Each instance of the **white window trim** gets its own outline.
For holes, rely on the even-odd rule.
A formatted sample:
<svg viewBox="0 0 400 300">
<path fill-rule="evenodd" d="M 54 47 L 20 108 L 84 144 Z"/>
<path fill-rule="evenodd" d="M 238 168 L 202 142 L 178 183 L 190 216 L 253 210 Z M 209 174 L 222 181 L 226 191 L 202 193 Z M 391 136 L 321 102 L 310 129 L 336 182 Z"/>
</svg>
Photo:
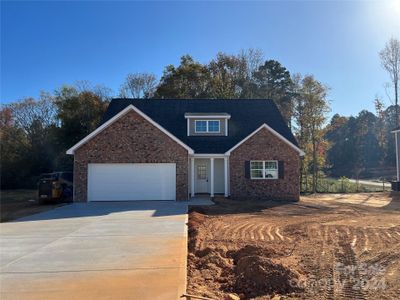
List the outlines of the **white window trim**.
<svg viewBox="0 0 400 300">
<path fill-rule="evenodd" d="M 278 160 L 251 160 L 250 163 L 250 178 L 253 180 L 275 180 L 279 179 L 279 165 Z M 268 162 L 275 162 L 277 167 L 276 169 L 277 175 L 277 177 L 275 178 L 269 178 L 265 177 L 265 173 L 266 169 L 265 168 L 265 163 Z M 263 166 L 262 169 L 262 173 L 263 177 L 262 178 L 258 177 L 253 177 L 252 174 L 252 166 L 251 168 L 252 162 L 262 162 Z M 259 169 L 254 169 L 257 170 L 261 170 Z"/>
<path fill-rule="evenodd" d="M 221 124 L 220 120 L 207 119 L 198 119 L 197 121 L 196 119 L 194 125 L 195 133 L 203 133 L 216 134 L 221 133 Z M 218 122 L 219 131 L 209 131 L 209 121 Z M 197 122 L 206 122 L 206 131 L 198 131 L 197 128 Z"/>
<path fill-rule="evenodd" d="M 208 118 L 228 119 L 232 118 L 231 117 L 228 113 L 228 115 L 224 114 L 218 114 L 200 115 L 186 115 L 185 113 L 185 118 L 190 119 Z"/>
</svg>

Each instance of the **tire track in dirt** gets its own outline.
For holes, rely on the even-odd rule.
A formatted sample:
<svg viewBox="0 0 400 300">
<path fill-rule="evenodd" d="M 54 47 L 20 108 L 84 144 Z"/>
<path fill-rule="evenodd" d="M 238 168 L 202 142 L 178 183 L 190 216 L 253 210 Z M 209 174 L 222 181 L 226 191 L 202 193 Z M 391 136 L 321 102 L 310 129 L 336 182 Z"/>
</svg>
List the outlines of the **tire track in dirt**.
<svg viewBox="0 0 400 300">
<path fill-rule="evenodd" d="M 238 239 L 242 238 L 242 239 L 244 238 L 243 233 L 243 228 L 244 228 L 250 224 L 250 222 L 244 222 L 240 225 L 238 225 L 233 227 L 234 229 L 233 234 L 233 238 L 238 238 Z"/>
<path fill-rule="evenodd" d="M 316 278 L 324 280 L 322 286 L 319 287 L 321 291 L 320 291 L 323 299 L 334 300 L 334 282 L 333 257 L 330 244 L 331 237 L 330 233 L 331 227 L 329 226 L 322 225 L 320 230 L 321 234 L 321 248 L 318 252 L 320 253 L 318 265 L 322 266 L 321 267 L 321 271 Z"/>
<path fill-rule="evenodd" d="M 357 235 L 354 235 L 353 239 L 351 243 L 351 247 L 354 248 L 356 247 L 357 241 Z"/>
<path fill-rule="evenodd" d="M 320 203 L 322 209 L 315 209 L 311 215 L 307 206 L 307 210 L 300 210 L 295 205 L 276 206 L 260 211 L 258 202 L 254 211 L 247 213 L 248 209 L 238 209 L 237 213 L 230 210 L 225 214 L 219 214 L 220 207 L 210 214 L 206 220 L 199 238 L 205 240 L 200 242 L 199 249 L 208 247 L 219 250 L 204 259 L 208 262 L 220 262 L 220 253 L 225 260 L 225 254 L 237 251 L 248 245 L 268 250 L 273 249 L 275 254 L 268 258 L 298 272 L 300 283 L 305 283 L 304 291 L 298 291 L 299 299 L 398 299 L 400 271 L 400 215 L 396 212 L 381 209 L 361 207 L 357 208 L 342 202 L 336 205 Z M 224 275 L 205 265 L 200 268 L 193 269 L 191 288 L 196 287 L 198 295 L 205 291 L 216 299 L 223 299 L 227 291 L 226 286 L 235 286 L 235 274 Z M 381 275 L 388 283 L 387 288 L 374 291 L 356 284 L 380 278 Z M 369 274 L 369 268 L 375 265 L 382 266 L 388 269 L 378 276 Z M 267 289 L 265 295 L 273 295 Z M 223 280 L 215 280 L 221 276 Z"/>
<path fill-rule="evenodd" d="M 368 264 L 371 265 L 379 265 L 385 267 L 389 266 L 392 263 L 400 260 L 400 243 L 397 243 L 387 250 L 382 252 L 375 256 L 364 261 Z"/>
<path fill-rule="evenodd" d="M 338 237 L 337 246 L 339 251 L 335 251 L 334 255 L 336 265 L 334 269 L 335 276 L 338 280 L 334 280 L 334 285 L 335 299 L 337 295 L 338 296 L 343 299 L 355 299 L 359 300 L 366 299 L 365 293 L 363 291 L 359 282 L 355 282 L 354 278 L 355 279 L 361 280 L 361 279 L 355 254 L 351 246 L 350 240 L 351 236 L 349 233 L 348 229 L 341 229 L 339 235 L 336 236 Z"/>
<path fill-rule="evenodd" d="M 388 229 L 388 231 L 394 240 L 399 241 L 400 239 L 400 232 L 396 231 L 399 229 L 396 227 L 392 227 Z"/>
<path fill-rule="evenodd" d="M 272 226 L 268 226 L 267 229 L 267 234 L 269 238 L 270 241 L 273 241 L 275 239 L 273 235 L 271 234 Z"/>
<path fill-rule="evenodd" d="M 280 229 L 278 226 L 275 230 L 276 237 L 277 235 L 279 237 L 281 241 L 284 241 L 284 237 L 280 234 Z"/>
<path fill-rule="evenodd" d="M 264 233 L 266 226 L 267 225 L 262 224 L 261 225 L 258 230 L 258 234 L 261 240 L 264 241 L 266 239 Z"/>
<path fill-rule="evenodd" d="M 382 243 L 386 245 L 391 243 L 391 239 L 387 236 L 386 231 L 387 230 L 381 229 L 377 229 L 376 231 L 379 238 L 382 242 Z"/>
<path fill-rule="evenodd" d="M 365 294 L 361 287 L 357 286 L 353 278 L 360 278 L 355 252 L 359 251 L 361 252 L 369 250 L 369 234 L 373 235 L 374 244 L 380 242 L 385 245 L 396 240 L 397 232 L 397 228 L 379 228 L 357 227 L 342 225 L 322 225 L 311 222 L 297 224 L 297 229 L 309 239 L 321 242 L 314 244 L 315 250 L 321 257 L 320 263 L 321 267 L 319 277 L 325 279 L 325 287 L 321 290 L 322 294 L 325 299 L 366 299 Z M 228 237 L 243 240 L 274 242 L 292 241 L 292 236 L 290 230 L 283 227 L 268 223 L 263 220 L 252 222 L 248 219 L 237 219 L 233 224 L 229 225 L 223 222 L 216 221 L 211 227 L 215 234 L 213 237 L 222 241 Z M 389 263 L 395 256 L 386 255 L 374 258 L 385 264 Z M 346 273 L 346 267 L 353 269 L 352 276 Z M 338 268 L 336 264 L 341 264 L 344 268 Z M 295 236 L 299 231 L 294 232 Z"/>
<path fill-rule="evenodd" d="M 252 228 L 256 226 L 254 225 L 256 224 L 248 223 L 249 224 L 241 228 L 240 232 L 240 236 L 243 240 L 250 239 L 254 239 L 254 233 Z"/>
<path fill-rule="evenodd" d="M 359 227 L 354 230 L 354 235 L 355 235 L 357 239 L 353 249 L 356 253 L 360 253 L 364 252 L 365 245 L 366 241 L 366 238 L 363 230 L 361 230 L 363 229 Z"/>
<path fill-rule="evenodd" d="M 223 227 L 224 227 L 224 223 L 219 220 L 214 221 L 216 222 L 211 223 L 208 227 L 208 234 L 210 235 L 210 239 L 212 239 L 216 238 L 215 233 L 216 233 L 220 232 Z"/>
<path fill-rule="evenodd" d="M 210 228 L 210 238 L 221 239 L 225 239 L 228 237 L 231 239 L 236 239 L 256 241 L 264 241 L 268 239 L 266 232 L 271 232 L 271 226 L 264 223 L 260 224 L 256 222 L 254 223 L 246 219 L 243 220 L 235 220 L 234 224 L 225 224 L 221 222 L 215 222 Z M 274 240 L 274 236 L 270 237 L 270 240 Z"/>
<path fill-rule="evenodd" d="M 368 252 L 369 250 L 369 240 L 368 233 L 364 231 L 365 242 L 364 243 L 364 247 L 363 251 Z"/>
<path fill-rule="evenodd" d="M 322 250 L 321 254 L 323 257 L 326 253 L 327 249 L 326 241 L 327 242 L 329 235 L 329 228 L 326 226 L 321 227 L 323 228 L 322 246 Z"/>
<path fill-rule="evenodd" d="M 234 239 L 236 235 L 235 233 L 237 230 L 238 223 L 241 224 L 238 222 L 233 223 L 235 224 L 229 224 L 229 227 L 224 227 L 218 232 L 216 232 L 216 235 L 219 236 L 223 236 L 228 237 Z"/>
</svg>

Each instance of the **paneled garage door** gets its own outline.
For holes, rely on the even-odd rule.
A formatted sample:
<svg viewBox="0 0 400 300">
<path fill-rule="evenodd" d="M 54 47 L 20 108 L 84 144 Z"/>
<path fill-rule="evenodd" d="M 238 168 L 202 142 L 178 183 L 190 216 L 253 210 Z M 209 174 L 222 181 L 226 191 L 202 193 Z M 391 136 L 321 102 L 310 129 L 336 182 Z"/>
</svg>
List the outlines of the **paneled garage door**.
<svg viewBox="0 0 400 300">
<path fill-rule="evenodd" d="M 127 163 L 125 164 L 88 164 L 88 201 L 118 201 L 141 200 L 175 200 L 176 196 L 176 165 L 172 163 L 146 164 Z"/>
</svg>

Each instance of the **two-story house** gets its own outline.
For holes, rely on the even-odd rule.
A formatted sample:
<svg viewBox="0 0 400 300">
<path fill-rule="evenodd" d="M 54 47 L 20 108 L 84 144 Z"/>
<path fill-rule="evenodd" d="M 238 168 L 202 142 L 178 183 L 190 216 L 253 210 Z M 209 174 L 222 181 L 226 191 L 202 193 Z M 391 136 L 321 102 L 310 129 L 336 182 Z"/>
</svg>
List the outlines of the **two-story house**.
<svg viewBox="0 0 400 300">
<path fill-rule="evenodd" d="M 219 195 L 236 199 L 285 199 L 298 200 L 300 191 L 299 174 L 300 157 L 304 154 L 273 101 L 269 100 L 171 100 L 113 99 L 104 116 L 103 122 L 98 128 L 67 151 L 68 154 L 74 155 L 74 201 L 117 201 L 140 200 L 186 200 L 199 194 L 212 196 Z"/>
</svg>

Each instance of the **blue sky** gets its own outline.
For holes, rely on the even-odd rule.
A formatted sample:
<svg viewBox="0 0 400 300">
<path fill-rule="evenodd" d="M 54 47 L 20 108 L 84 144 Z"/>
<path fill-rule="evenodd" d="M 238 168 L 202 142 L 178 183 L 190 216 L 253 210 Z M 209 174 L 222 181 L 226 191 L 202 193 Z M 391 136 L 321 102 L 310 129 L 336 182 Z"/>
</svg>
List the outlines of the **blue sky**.
<svg viewBox="0 0 400 300">
<path fill-rule="evenodd" d="M 199 62 L 207 62 L 220 51 L 236 54 L 242 49 L 255 48 L 263 50 L 266 58 L 279 60 L 291 73 L 314 74 L 316 78 L 329 86 L 332 112 L 347 115 L 356 114 L 363 109 L 373 110 L 373 100 L 376 94 L 380 96 L 389 104 L 384 88 L 384 83 L 389 81 L 389 76 L 381 69 L 378 52 L 390 37 L 400 38 L 400 0 L 385 1 L 351 1 L 233 2 L 96 2 L 92 1 L 84 2 L 1 2 L 1 102 L 5 103 L 29 96 L 38 97 L 40 90 L 51 91 L 64 84 L 70 84 L 80 80 L 88 80 L 94 84 L 103 84 L 113 89 L 115 94 L 128 72 L 152 72 L 161 77 L 164 66 L 178 63 L 182 54 L 190 54 Z"/>
</svg>

